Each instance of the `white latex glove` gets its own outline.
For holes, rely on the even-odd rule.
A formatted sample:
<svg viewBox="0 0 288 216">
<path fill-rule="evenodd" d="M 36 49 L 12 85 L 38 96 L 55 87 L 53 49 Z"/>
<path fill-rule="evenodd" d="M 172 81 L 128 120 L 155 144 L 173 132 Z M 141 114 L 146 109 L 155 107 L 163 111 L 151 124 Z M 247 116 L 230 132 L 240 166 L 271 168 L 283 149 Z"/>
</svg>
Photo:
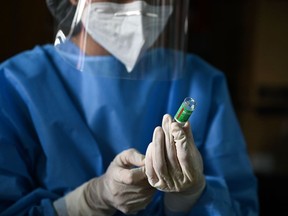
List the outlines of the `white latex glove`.
<svg viewBox="0 0 288 216">
<path fill-rule="evenodd" d="M 152 141 L 147 148 L 145 162 L 146 173 L 149 183 L 154 187 L 162 191 L 169 192 L 165 194 L 165 203 L 167 208 L 173 211 L 188 211 L 194 204 L 200 196 L 205 187 L 205 178 L 203 172 L 203 165 L 202 158 L 196 146 L 195 145 L 189 122 L 187 122 L 182 128 L 177 122 L 173 122 L 172 117 L 167 114 L 163 116 L 162 127 L 155 128 Z"/>
<path fill-rule="evenodd" d="M 155 191 L 157 191 L 149 185 L 144 169 L 144 155 L 141 154 L 134 149 L 130 149 L 124 151 L 116 156 L 109 166 L 105 174 L 97 178 L 93 178 L 65 196 L 64 198 L 68 215 L 86 215 L 84 216 L 95 215 L 99 216 L 104 215 L 113 215 L 117 209 L 126 214 L 133 214 L 145 208 L 151 200 Z"/>
</svg>

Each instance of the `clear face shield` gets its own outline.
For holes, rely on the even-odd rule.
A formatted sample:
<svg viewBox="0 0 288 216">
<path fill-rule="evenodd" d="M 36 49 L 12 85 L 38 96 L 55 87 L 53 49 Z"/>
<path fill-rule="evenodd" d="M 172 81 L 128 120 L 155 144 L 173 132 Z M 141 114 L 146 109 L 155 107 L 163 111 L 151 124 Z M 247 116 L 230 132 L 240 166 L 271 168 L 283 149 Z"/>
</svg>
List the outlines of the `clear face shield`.
<svg viewBox="0 0 288 216">
<path fill-rule="evenodd" d="M 55 46 L 62 58 L 79 71 L 83 73 L 90 73 L 97 76 L 126 79 L 148 79 L 171 80 L 177 79 L 181 77 L 185 66 L 185 56 L 187 47 L 186 43 L 188 30 L 188 16 L 189 0 L 147 0 L 143 1 L 135 0 L 81 0 L 77 1 L 73 0 L 61 0 L 66 2 L 67 8 L 60 10 L 64 13 L 60 16 L 53 15 L 58 18 L 59 26 L 55 41 Z"/>
</svg>

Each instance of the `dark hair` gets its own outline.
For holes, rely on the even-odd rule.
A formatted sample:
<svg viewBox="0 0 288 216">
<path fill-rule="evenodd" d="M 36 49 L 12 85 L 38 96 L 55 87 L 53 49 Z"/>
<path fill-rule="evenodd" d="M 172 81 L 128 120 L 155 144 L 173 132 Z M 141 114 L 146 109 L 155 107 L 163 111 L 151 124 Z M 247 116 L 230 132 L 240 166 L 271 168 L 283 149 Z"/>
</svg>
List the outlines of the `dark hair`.
<svg viewBox="0 0 288 216">
<path fill-rule="evenodd" d="M 76 6 L 71 4 L 72 3 L 68 0 L 46 0 L 46 4 L 47 4 L 49 10 L 56 21 L 57 27 L 57 29 L 61 29 L 64 33 L 66 35 L 69 33 L 74 15 L 76 10 Z"/>
</svg>

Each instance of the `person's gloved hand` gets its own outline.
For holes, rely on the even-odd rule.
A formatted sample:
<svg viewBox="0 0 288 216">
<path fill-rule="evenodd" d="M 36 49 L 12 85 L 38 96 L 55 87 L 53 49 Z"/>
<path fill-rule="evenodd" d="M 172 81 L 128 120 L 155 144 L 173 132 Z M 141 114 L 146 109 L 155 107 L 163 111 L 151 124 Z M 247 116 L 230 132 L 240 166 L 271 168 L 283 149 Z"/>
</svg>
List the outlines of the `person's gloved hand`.
<svg viewBox="0 0 288 216">
<path fill-rule="evenodd" d="M 199 197 L 203 191 L 205 186 L 205 178 L 203 172 L 203 165 L 202 158 L 196 146 L 195 145 L 189 122 L 186 123 L 183 128 L 178 123 L 173 121 L 170 115 L 167 114 L 163 116 L 162 127 L 155 128 L 152 141 L 149 145 L 146 152 L 145 164 L 146 174 L 151 185 L 159 190 L 166 192 L 165 197 L 165 203 L 167 207 L 174 211 L 186 211 L 190 209 Z"/>
<path fill-rule="evenodd" d="M 64 197 L 67 211 L 69 215 L 113 215 L 117 209 L 124 213 L 135 213 L 145 208 L 151 200 L 155 191 L 157 191 L 149 185 L 144 169 L 144 156 L 134 149 L 130 149 L 124 151 L 116 156 L 109 166 L 105 174 L 97 178 L 95 178 L 85 183 Z"/>
</svg>

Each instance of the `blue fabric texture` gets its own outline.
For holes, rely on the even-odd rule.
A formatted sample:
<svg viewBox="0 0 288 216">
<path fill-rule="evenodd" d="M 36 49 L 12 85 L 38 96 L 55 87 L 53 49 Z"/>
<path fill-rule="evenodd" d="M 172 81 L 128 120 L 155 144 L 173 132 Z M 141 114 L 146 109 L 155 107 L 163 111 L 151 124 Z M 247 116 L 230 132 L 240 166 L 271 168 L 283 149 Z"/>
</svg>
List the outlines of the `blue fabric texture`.
<svg viewBox="0 0 288 216">
<path fill-rule="evenodd" d="M 51 203 L 92 178 L 103 174 L 115 156 L 125 149 L 134 148 L 144 154 L 148 145 L 151 141 L 154 128 L 160 125 L 164 114 L 168 113 L 173 116 L 186 96 L 194 97 L 198 105 L 190 119 L 195 142 L 203 158 L 207 185 L 201 197 L 188 215 L 230 215 L 258 215 L 257 184 L 248 156 L 244 139 L 231 103 L 224 75 L 196 55 L 188 55 L 184 76 L 180 79 L 167 81 L 154 79 L 140 80 L 116 79 L 96 76 L 91 73 L 81 73 L 63 61 L 58 53 L 52 45 L 36 46 L 33 50 L 20 54 L 4 62 L 0 66 L 0 215 L 56 215 Z M 137 215 L 165 215 L 163 205 L 163 193 L 159 192 L 149 206 Z M 169 70 L 167 52 L 162 52 L 150 67 L 151 74 L 165 73 Z M 113 71 L 122 69 L 113 57 L 105 57 L 105 61 L 99 60 L 95 67 Z M 120 211 L 115 215 L 123 215 Z"/>
</svg>

